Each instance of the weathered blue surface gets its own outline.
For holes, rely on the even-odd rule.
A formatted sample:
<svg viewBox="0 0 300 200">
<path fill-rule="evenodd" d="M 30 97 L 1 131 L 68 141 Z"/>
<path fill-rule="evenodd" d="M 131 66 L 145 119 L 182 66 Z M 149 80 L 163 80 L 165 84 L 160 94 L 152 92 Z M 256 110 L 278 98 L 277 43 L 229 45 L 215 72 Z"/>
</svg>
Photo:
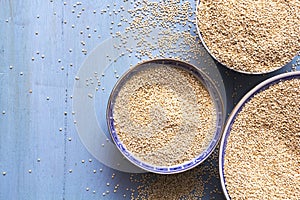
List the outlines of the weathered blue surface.
<svg viewBox="0 0 300 200">
<path fill-rule="evenodd" d="M 37 1 L 15 1 L 1 0 L 0 5 L 0 174 L 0 199 L 123 199 L 123 193 L 130 199 L 130 192 L 125 189 L 130 186 L 129 174 L 117 171 L 103 165 L 90 154 L 80 140 L 76 131 L 72 114 L 72 93 L 76 74 L 87 55 L 83 54 L 81 49 L 86 49 L 88 53 L 106 39 L 111 38 L 111 21 L 118 21 L 121 16 L 113 15 L 101 15 L 100 11 L 110 5 L 111 10 L 118 10 L 123 1 L 117 1 L 115 5 L 110 1 L 85 1 L 75 7 L 76 2 L 62 1 Z M 242 95 L 259 82 L 271 76 L 291 69 L 291 64 L 285 68 L 267 75 L 242 75 L 220 67 L 227 93 L 227 106 L 229 112 Z M 206 192 L 205 199 L 222 198 L 219 194 Z M 115 184 L 120 184 L 118 191 L 113 193 Z M 134 5 L 125 3 L 125 11 Z M 115 27 L 121 31 L 123 27 Z M 85 41 L 85 45 L 81 45 L 81 41 Z M 115 178 L 110 178 L 114 172 Z M 292 62 L 295 63 L 299 56 Z M 217 179 L 214 184 L 219 184 Z M 108 190 L 109 194 L 103 195 Z M 195 2 L 190 1 L 193 6 Z"/>
</svg>

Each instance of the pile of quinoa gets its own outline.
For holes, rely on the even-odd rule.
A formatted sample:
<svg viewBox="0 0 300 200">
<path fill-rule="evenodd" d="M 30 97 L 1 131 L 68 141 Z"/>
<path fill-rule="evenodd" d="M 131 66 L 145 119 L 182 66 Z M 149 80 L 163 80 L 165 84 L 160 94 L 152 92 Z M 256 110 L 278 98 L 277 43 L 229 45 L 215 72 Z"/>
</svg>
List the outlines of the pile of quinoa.
<svg viewBox="0 0 300 200">
<path fill-rule="evenodd" d="M 177 67 L 170 65 L 156 64 L 150 67 L 144 68 L 126 81 L 119 92 L 116 98 L 113 110 L 114 126 L 120 140 L 129 152 L 142 161 L 149 164 L 157 166 L 171 166 L 190 161 L 201 153 L 206 149 L 214 134 L 216 119 L 216 113 L 214 104 L 207 89 L 204 86 L 195 76 Z"/>
<path fill-rule="evenodd" d="M 277 0 L 245 0 L 241 1 L 231 0 L 221 0 L 217 1 L 211 0 L 201 0 L 198 6 L 197 11 L 198 26 L 204 41 L 211 53 L 215 56 L 218 61 L 235 70 L 251 73 L 261 73 L 275 70 L 285 65 L 295 57 L 300 50 L 300 5 L 298 0 L 279 1 Z"/>
<path fill-rule="evenodd" d="M 300 96 L 300 79 L 295 79 L 297 78 L 283 81 L 271 86 L 265 90 L 258 93 L 248 102 L 244 106 L 237 116 L 231 128 L 225 153 L 224 168 L 226 187 L 231 199 L 280 199 L 299 200 L 300 196 Z"/>
<path fill-rule="evenodd" d="M 162 200 L 189 199 L 189 200 L 193 199 L 197 200 L 201 199 L 204 195 L 204 181 L 202 180 L 202 176 L 205 172 L 205 170 L 199 166 L 197 167 L 182 173 L 176 174 L 165 175 L 146 173 L 148 174 L 142 174 L 141 177 L 137 177 L 137 175 L 131 177 L 131 182 L 138 185 L 136 190 L 132 191 L 131 198 L 133 200 Z"/>
</svg>

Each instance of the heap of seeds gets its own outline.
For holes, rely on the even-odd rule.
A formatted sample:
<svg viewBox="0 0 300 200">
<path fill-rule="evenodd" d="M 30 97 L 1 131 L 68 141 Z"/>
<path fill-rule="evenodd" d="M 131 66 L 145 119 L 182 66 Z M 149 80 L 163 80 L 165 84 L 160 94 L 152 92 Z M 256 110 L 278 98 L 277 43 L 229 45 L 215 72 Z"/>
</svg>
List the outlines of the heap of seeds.
<svg viewBox="0 0 300 200">
<path fill-rule="evenodd" d="M 207 161 L 201 165 L 194 168 L 185 172 L 177 174 L 165 175 L 156 174 L 152 173 L 138 174 L 132 174 L 129 179 L 134 187 L 130 189 L 131 193 L 131 200 L 148 200 L 183 199 L 194 200 L 207 199 L 223 199 L 223 194 L 220 189 L 220 183 L 221 182 L 217 181 L 219 176 L 218 169 L 215 162 L 218 158 L 218 151 L 214 151 Z"/>
<path fill-rule="evenodd" d="M 203 196 L 204 186 L 201 176 L 203 175 L 203 168 L 197 167 L 193 169 L 183 173 L 168 175 L 161 175 L 143 174 L 141 178 L 136 177 L 132 176 L 131 181 L 138 184 L 137 191 L 132 192 L 131 199 L 141 200 L 145 199 L 150 200 L 155 200 L 178 199 L 199 199 Z"/>
<path fill-rule="evenodd" d="M 257 72 L 265 72 L 274 70 L 288 63 L 300 50 L 300 5 L 298 0 L 281 1 L 273 0 L 256 0 L 258 1 L 248 0 L 239 1 L 231 0 L 221 0 L 217 1 L 209 0 L 201 0 L 197 10 L 198 27 L 207 46 L 215 57 L 222 63 L 233 69 L 250 73 Z"/>
<path fill-rule="evenodd" d="M 157 166 L 171 166 L 189 161 L 194 158 L 206 149 L 214 134 L 216 115 L 214 105 L 209 93 L 200 81 L 194 76 L 186 71 L 170 65 L 154 64 L 154 66 L 148 67 L 143 69 L 130 78 L 122 87 L 116 98 L 113 112 L 115 128 L 120 140 L 127 149 L 131 153 L 142 161 Z"/>
<path fill-rule="evenodd" d="M 291 199 L 298 200 L 300 197 L 300 100 L 300 79 L 291 79 L 280 82 L 257 94 L 248 102 L 244 106 L 236 118 L 232 126 L 226 149 L 224 169 L 227 190 L 232 199 Z"/>
</svg>

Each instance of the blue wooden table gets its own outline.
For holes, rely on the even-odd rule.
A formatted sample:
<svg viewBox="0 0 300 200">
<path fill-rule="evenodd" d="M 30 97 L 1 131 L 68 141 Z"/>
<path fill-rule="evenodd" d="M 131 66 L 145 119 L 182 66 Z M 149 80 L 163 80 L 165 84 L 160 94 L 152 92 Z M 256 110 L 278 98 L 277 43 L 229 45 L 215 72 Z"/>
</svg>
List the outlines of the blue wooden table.
<svg viewBox="0 0 300 200">
<path fill-rule="evenodd" d="M 230 113 L 233 107 L 246 92 L 259 82 L 277 74 L 293 70 L 299 70 L 300 56 L 296 57 L 293 61 L 282 69 L 265 75 L 242 75 L 227 69 L 214 62 L 199 43 L 195 30 L 194 16 L 195 0 L 178 2 L 179 8 L 193 14 L 186 16 L 187 25 L 175 20 L 174 25 L 171 29 L 165 29 L 158 26 L 142 37 L 138 27 L 131 27 L 133 20 L 139 19 L 138 14 L 134 15 L 128 11 L 133 10 L 137 13 L 143 12 L 143 4 L 125 0 L 113 2 L 108 0 L 96 1 L 60 1 L 54 0 L 14 1 L 2 0 L 0 6 L 0 199 L 130 199 L 132 191 L 137 186 L 129 180 L 133 173 L 143 172 L 123 159 L 110 140 L 105 121 L 105 110 L 108 96 L 115 82 L 129 67 L 141 61 L 152 57 L 177 57 L 197 65 L 215 81 L 223 97 L 225 114 Z M 223 199 L 218 178 L 215 174 L 205 188 L 203 199 Z M 203 180 L 210 176 L 212 169 L 217 171 L 217 151 L 213 157 L 199 166 L 204 168 Z M 190 33 L 191 37 L 186 41 L 180 37 L 173 41 L 167 41 L 161 33 L 165 30 L 174 31 L 173 35 L 185 37 L 184 33 Z M 154 41 L 166 41 L 164 48 Z M 153 52 L 151 56 L 142 54 L 149 51 Z M 193 51 L 196 47 L 200 51 Z M 154 44 L 152 49 L 150 43 Z"/>
</svg>

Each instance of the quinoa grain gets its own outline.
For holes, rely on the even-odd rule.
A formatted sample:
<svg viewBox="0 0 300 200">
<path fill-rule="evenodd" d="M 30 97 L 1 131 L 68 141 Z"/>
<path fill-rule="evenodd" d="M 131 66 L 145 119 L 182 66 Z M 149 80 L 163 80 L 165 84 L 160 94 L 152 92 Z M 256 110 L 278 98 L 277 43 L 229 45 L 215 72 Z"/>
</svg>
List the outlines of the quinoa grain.
<svg viewBox="0 0 300 200">
<path fill-rule="evenodd" d="M 298 200 L 300 197 L 300 103 L 300 79 L 293 78 L 289 80 L 281 81 L 256 94 L 246 103 L 238 114 L 231 128 L 227 143 L 224 164 L 224 171 L 226 182 L 226 187 L 231 199 L 283 199 Z"/>
<path fill-rule="evenodd" d="M 188 200 L 197 199 L 201 199 L 204 194 L 204 184 L 201 177 L 204 170 L 198 167 L 183 173 L 178 174 L 166 175 L 161 175 L 145 174 L 140 178 L 133 178 L 131 182 L 138 184 L 136 191 L 132 191 L 131 198 L 133 200 L 160 200 L 177 199 L 190 199 Z"/>
<path fill-rule="evenodd" d="M 258 1 L 248 0 L 239 1 L 231 0 L 221 0 L 217 1 L 211 0 L 201 0 L 197 10 L 198 26 L 204 41 L 212 54 L 222 63 L 235 70 L 252 73 L 258 73 L 272 71 L 285 65 L 295 57 L 300 50 L 300 5 L 298 0 L 281 1 L 273 0 L 256 0 Z"/>
<path fill-rule="evenodd" d="M 191 160 L 200 154 L 206 148 L 213 136 L 216 119 L 214 104 L 207 89 L 203 85 L 195 76 L 174 66 L 159 64 L 144 69 L 128 79 L 128 80 L 121 88 L 116 98 L 113 113 L 115 129 L 120 140 L 127 149 L 131 153 L 142 161 L 149 164 L 157 166 L 171 166 L 184 163 Z"/>
</svg>

